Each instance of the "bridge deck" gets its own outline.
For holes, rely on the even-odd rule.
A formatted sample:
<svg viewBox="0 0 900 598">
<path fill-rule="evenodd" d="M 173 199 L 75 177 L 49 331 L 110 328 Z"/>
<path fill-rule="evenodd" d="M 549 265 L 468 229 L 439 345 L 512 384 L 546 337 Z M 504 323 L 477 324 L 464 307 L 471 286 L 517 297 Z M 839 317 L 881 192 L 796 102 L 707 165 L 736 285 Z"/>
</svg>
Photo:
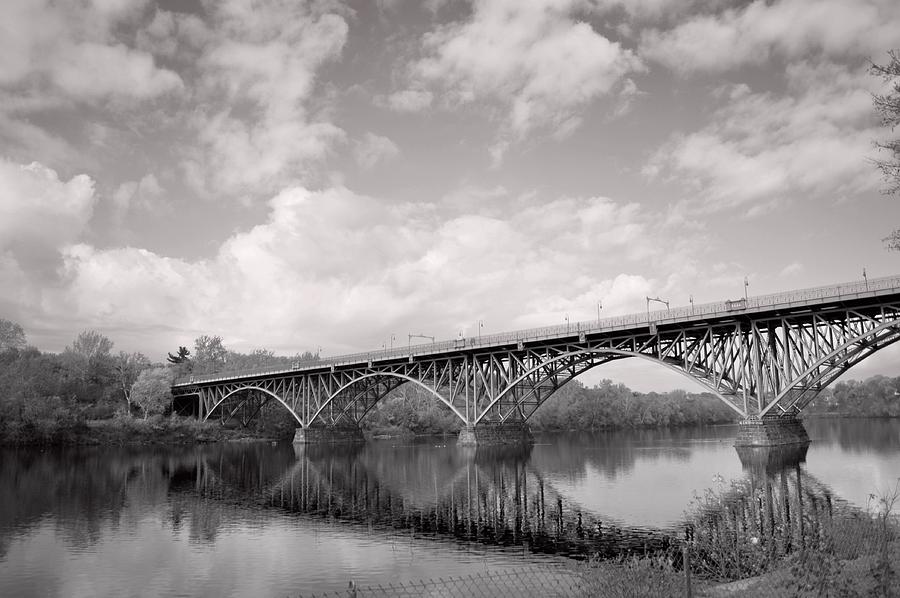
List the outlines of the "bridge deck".
<svg viewBox="0 0 900 598">
<path fill-rule="evenodd" d="M 194 376 L 177 380 L 172 387 L 178 387 L 291 373 L 325 371 L 338 366 L 355 366 L 388 362 L 416 357 L 428 357 L 481 349 L 488 350 L 531 343 L 602 334 L 627 333 L 646 328 L 652 324 L 661 327 L 673 326 L 683 328 L 687 325 L 734 321 L 740 317 L 758 317 L 764 314 L 777 315 L 833 305 L 850 305 L 872 299 L 900 295 L 900 275 L 868 280 L 752 297 L 737 300 L 700 304 L 668 310 L 659 310 L 554 326 L 536 328 L 401 347 L 335 356 L 314 361 L 300 362 L 293 367 L 278 366 Z"/>
</svg>

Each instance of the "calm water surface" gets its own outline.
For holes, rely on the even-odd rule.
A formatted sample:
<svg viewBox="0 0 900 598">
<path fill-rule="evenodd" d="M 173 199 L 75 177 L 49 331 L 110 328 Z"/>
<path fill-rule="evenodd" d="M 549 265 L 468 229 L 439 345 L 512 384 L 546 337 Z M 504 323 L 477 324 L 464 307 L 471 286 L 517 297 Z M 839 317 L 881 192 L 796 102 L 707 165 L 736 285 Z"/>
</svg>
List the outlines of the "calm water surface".
<svg viewBox="0 0 900 598">
<path fill-rule="evenodd" d="M 736 426 L 691 429 L 540 436 L 536 446 L 523 450 L 464 450 L 448 439 L 408 445 L 384 440 L 353 448 L 294 447 L 290 444 L 249 444 L 158 449 L 112 448 L 3 451 L 0 455 L 0 596 L 284 596 L 346 588 L 349 579 L 365 585 L 461 575 L 579 559 L 592 553 L 614 554 L 662 545 L 681 534 L 680 524 L 696 493 L 723 485 L 722 480 L 771 475 L 788 467 L 808 491 L 829 494 L 838 502 L 865 508 L 869 494 L 884 490 L 900 479 L 900 420 L 853 420 L 807 421 L 813 443 L 805 454 L 743 456 L 743 461 L 732 446 Z"/>
</svg>

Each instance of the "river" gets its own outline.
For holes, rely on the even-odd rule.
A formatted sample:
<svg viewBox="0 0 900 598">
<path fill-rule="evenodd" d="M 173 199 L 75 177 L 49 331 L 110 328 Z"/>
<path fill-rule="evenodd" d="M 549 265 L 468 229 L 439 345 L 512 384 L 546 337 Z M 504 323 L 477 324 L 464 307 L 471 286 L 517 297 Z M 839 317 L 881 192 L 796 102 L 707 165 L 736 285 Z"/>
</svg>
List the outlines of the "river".
<svg viewBox="0 0 900 598">
<path fill-rule="evenodd" d="M 257 443 L 178 447 L 88 447 L 4 449 L 0 453 L 0 596 L 286 596 L 346 589 L 350 579 L 363 586 L 518 569 L 536 564 L 565 563 L 598 553 L 608 555 L 645 550 L 680 536 L 685 513 L 706 489 L 722 490 L 733 480 L 791 467 L 808 492 L 824 493 L 837 503 L 862 508 L 900 478 L 900 420 L 823 419 L 806 422 L 813 442 L 804 455 L 740 458 L 732 444 L 737 426 L 544 435 L 530 449 L 462 449 L 451 439 L 432 439 L 411 443 L 386 440 L 355 447 L 296 447 L 288 443 Z"/>
</svg>

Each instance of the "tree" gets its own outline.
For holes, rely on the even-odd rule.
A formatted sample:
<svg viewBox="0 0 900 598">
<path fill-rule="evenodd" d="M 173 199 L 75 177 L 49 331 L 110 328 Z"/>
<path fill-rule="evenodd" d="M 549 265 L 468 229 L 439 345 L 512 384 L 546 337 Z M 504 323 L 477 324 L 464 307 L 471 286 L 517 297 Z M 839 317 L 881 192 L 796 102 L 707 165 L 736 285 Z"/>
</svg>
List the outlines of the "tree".
<svg viewBox="0 0 900 598">
<path fill-rule="evenodd" d="M 175 356 L 170 351 L 167 356 L 167 361 L 171 364 L 180 364 L 190 360 L 190 352 L 187 348 L 183 346 L 179 346 L 178 352 Z"/>
<path fill-rule="evenodd" d="M 152 414 L 163 413 L 172 401 L 171 387 L 172 381 L 172 371 L 165 367 L 155 367 L 141 371 L 131 389 L 131 400 L 141 408 L 145 420 Z"/>
<path fill-rule="evenodd" d="M 133 386 L 141 372 L 147 369 L 151 366 L 150 360 L 146 356 L 139 352 L 128 353 L 120 351 L 117 356 L 113 359 L 113 369 L 115 378 L 117 383 L 121 389 L 130 415 L 132 403 L 131 395 Z"/>
<path fill-rule="evenodd" d="M 224 370 L 227 359 L 228 351 L 223 345 L 221 337 L 215 336 L 202 335 L 195 340 L 194 363 L 193 372 L 198 374 L 211 373 L 215 373 Z"/>
<path fill-rule="evenodd" d="M 109 381 L 112 374 L 112 357 L 110 353 L 113 347 L 112 341 L 95 330 L 86 330 L 79 333 L 70 346 L 66 347 L 62 354 L 63 362 L 68 370 L 84 385 L 102 385 Z"/>
<path fill-rule="evenodd" d="M 883 94 L 874 94 L 874 105 L 880 116 L 884 126 L 889 127 L 892 132 L 900 123 L 900 50 L 893 50 L 888 52 L 889 60 L 885 65 L 872 64 L 869 71 L 874 75 L 880 77 L 887 83 L 888 91 Z M 900 138 L 895 137 L 884 142 L 876 142 L 876 146 L 889 154 L 885 160 L 879 159 L 874 162 L 880 170 L 887 184 L 884 193 L 895 194 L 900 194 Z M 900 230 L 895 230 L 885 241 L 890 249 L 900 250 Z"/>
<path fill-rule="evenodd" d="M 26 343 L 25 333 L 20 325 L 14 322 L 0 318 L 0 353 L 14 349 L 20 349 L 24 347 Z"/>
</svg>

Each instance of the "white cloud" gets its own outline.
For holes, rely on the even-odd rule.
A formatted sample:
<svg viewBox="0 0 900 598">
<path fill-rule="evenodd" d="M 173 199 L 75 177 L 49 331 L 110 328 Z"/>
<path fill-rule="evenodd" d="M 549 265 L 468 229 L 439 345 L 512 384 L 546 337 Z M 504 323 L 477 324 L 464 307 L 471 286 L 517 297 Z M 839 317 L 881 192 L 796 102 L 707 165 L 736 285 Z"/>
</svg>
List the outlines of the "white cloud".
<svg viewBox="0 0 900 598">
<path fill-rule="evenodd" d="M 506 128 L 515 136 L 522 136 L 540 128 L 552 132 L 576 127 L 585 107 L 597 98 L 610 93 L 627 74 L 642 69 L 641 62 L 633 53 L 599 34 L 586 22 L 576 20 L 572 14 L 583 7 L 581 2 L 522 2 L 508 0 L 500 2 L 476 1 L 471 19 L 438 27 L 423 38 L 424 56 L 410 66 L 413 80 L 441 89 L 444 102 L 450 105 L 469 104 L 478 101 L 496 102 L 504 107 Z"/>
<path fill-rule="evenodd" d="M 120 213 L 127 212 L 130 208 L 135 207 L 144 210 L 148 210 L 160 205 L 164 190 L 153 173 L 143 176 L 140 181 L 128 181 L 120 185 L 113 194 L 112 199 Z"/>
<path fill-rule="evenodd" d="M 0 54 L 5 58 L 0 63 L 0 85 L 17 89 L 47 86 L 72 99 L 90 101 L 112 97 L 147 99 L 179 89 L 181 85 L 181 78 L 172 71 L 157 66 L 152 54 L 129 48 L 116 40 L 114 32 L 120 23 L 142 13 L 144 2 L 118 4 L 102 2 L 89 3 L 85 6 L 27 0 L 10 0 L 4 3 L 0 20 Z"/>
<path fill-rule="evenodd" d="M 491 193 L 489 202 L 477 190 L 469 202 L 446 201 L 436 205 L 390 202 L 335 188 L 317 192 L 298 187 L 283 191 L 271 200 L 268 221 L 226 240 L 212 259 L 193 261 L 169 258 L 136 248 L 100 249 L 76 242 L 63 248 L 63 284 L 42 293 L 42 319 L 61 330 L 88 326 L 108 330 L 131 330 L 148 350 L 159 351 L 204 332 L 219 333 L 236 346 L 248 348 L 263 345 L 287 352 L 323 344 L 332 352 L 378 346 L 385 335 L 416 331 L 450 338 L 460 330 L 470 332 L 475 319 L 484 319 L 491 330 L 560 322 L 564 312 L 574 320 L 596 318 L 596 300 L 604 301 L 604 315 L 640 308 L 639 298 L 652 287 L 647 279 L 619 274 L 646 259 L 663 259 L 664 231 L 647 236 L 647 216 L 634 204 L 620 204 L 604 198 L 545 198 Z"/>
<path fill-rule="evenodd" d="M 657 21 L 679 16 L 694 9 L 699 4 L 711 5 L 724 4 L 729 0 L 590 0 L 598 9 L 605 12 L 617 9 L 622 11 L 630 18 L 625 22 L 634 21 Z"/>
<path fill-rule="evenodd" d="M 117 151 L 144 151 L 152 169 L 170 168 L 161 161 L 177 161 L 188 184 L 201 194 L 249 199 L 266 196 L 288 183 L 314 178 L 315 168 L 345 133 L 331 122 L 330 101 L 317 94 L 317 71 L 325 64 L 340 57 L 348 32 L 344 8 L 336 2 L 287 3 L 276 0 L 254 3 L 250 11 L 244 2 L 215 2 L 196 15 L 149 8 L 147 0 L 134 2 L 110 0 L 76 3 L 11 0 L 0 9 L 0 45 L 0 139 L 9 146 L 8 154 L 23 161 L 38 156 L 54 164 L 80 170 L 105 160 L 118 160 Z M 58 126 L 58 118 L 44 118 L 51 103 L 66 117 L 66 126 Z M 94 137 L 97 130 L 109 131 L 114 141 L 108 148 Z M 97 152 L 76 152 L 71 146 L 90 143 Z M 167 147 L 153 156 L 154 145 Z"/>
<path fill-rule="evenodd" d="M 51 68 L 53 78 L 57 85 L 69 96 L 85 99 L 101 98 L 115 95 L 151 98 L 180 88 L 182 84 L 180 77 L 172 71 L 157 68 L 152 55 L 127 48 L 122 43 L 113 46 L 94 43 L 83 43 L 71 48 L 55 60 Z"/>
<path fill-rule="evenodd" d="M 376 97 L 376 105 L 387 107 L 398 112 L 419 112 L 431 106 L 433 99 L 433 94 L 427 90 L 409 89 L 405 89 L 393 93 L 385 97 L 381 96 Z"/>
<path fill-rule="evenodd" d="M 29 165 L 20 165 L 0 158 L 0 250 L 11 250 L 21 259 L 28 259 L 30 253 L 60 247 L 78 238 L 90 219 L 96 200 L 93 181 L 85 175 L 78 175 L 67 181 L 60 180 L 56 172 L 36 162 Z"/>
<path fill-rule="evenodd" d="M 655 60 L 677 71 L 724 71 L 748 64 L 764 64 L 774 55 L 795 60 L 810 55 L 840 58 L 850 55 L 865 57 L 880 53 L 896 44 L 896 33 L 900 17 L 900 4 L 892 0 L 865 0 L 850 2 L 843 0 L 778 0 L 774 2 L 757 0 L 740 8 L 729 8 L 720 12 L 698 14 L 668 30 L 649 30 L 642 33 L 641 56 Z"/>
<path fill-rule="evenodd" d="M 698 195 L 704 207 L 725 208 L 748 205 L 749 214 L 771 208 L 772 204 L 790 198 L 801 198 L 812 195 L 825 200 L 874 189 L 878 186 L 877 173 L 867 159 L 873 150 L 871 141 L 882 136 L 872 111 L 870 89 L 875 84 L 864 70 L 850 71 L 839 65 L 798 63 L 787 68 L 788 92 L 782 96 L 771 93 L 753 93 L 744 85 L 724 94 L 727 103 L 712 114 L 711 122 L 696 132 L 675 137 L 658 150 L 644 172 L 681 181 Z"/>
<path fill-rule="evenodd" d="M 172 58 L 184 59 L 189 57 L 196 58 L 199 51 L 206 42 L 210 40 L 212 33 L 201 19 L 195 15 L 184 13 L 175 13 L 163 10 L 157 10 L 152 20 L 136 33 L 136 46 L 157 56 Z"/>
<path fill-rule="evenodd" d="M 241 2 L 217 3 L 210 8 L 213 36 L 204 47 L 199 63 L 202 73 L 199 90 L 206 106 L 197 112 L 193 120 L 200 142 L 197 150 L 189 153 L 186 169 L 195 185 L 209 192 L 247 195 L 274 190 L 289 181 L 302 179 L 310 166 L 328 154 L 334 142 L 343 137 L 343 131 L 312 111 L 309 106 L 315 87 L 316 71 L 324 64 L 339 57 L 348 33 L 347 23 L 342 16 L 300 3 L 273 2 L 250 9 Z"/>
<path fill-rule="evenodd" d="M 356 143 L 354 150 L 354 155 L 357 161 L 362 168 L 368 170 L 373 168 L 380 162 L 389 160 L 397 156 L 400 151 L 396 144 L 389 138 L 368 132 L 360 141 Z"/>
<path fill-rule="evenodd" d="M 92 215 L 96 200 L 93 181 L 85 175 L 78 175 L 67 181 L 61 180 L 56 172 L 38 163 L 20 165 L 0 158 L 0 312 L 32 328 L 44 326 L 47 317 L 62 327 L 68 327 L 64 311 L 44 314 L 45 289 L 57 282 L 61 248 L 78 239 L 83 233 Z"/>
</svg>

